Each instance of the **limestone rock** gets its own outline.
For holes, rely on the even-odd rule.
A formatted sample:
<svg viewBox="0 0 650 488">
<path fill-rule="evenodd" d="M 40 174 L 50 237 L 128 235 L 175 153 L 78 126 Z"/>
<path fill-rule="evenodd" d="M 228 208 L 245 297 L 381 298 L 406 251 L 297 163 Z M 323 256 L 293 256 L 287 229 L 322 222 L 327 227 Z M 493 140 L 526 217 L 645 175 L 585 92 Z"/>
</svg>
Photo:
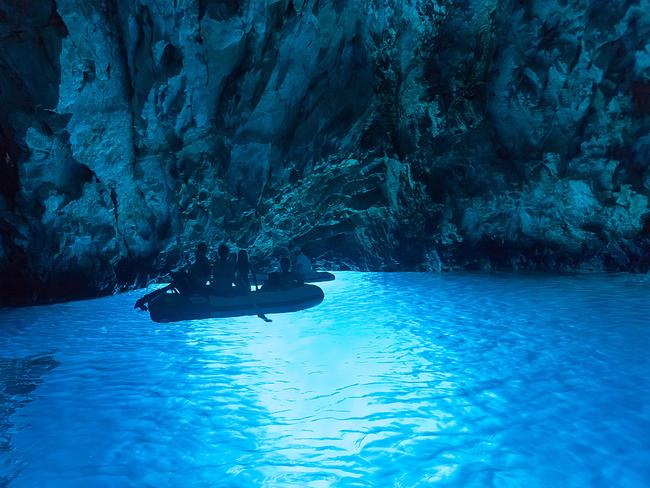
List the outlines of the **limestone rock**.
<svg viewBox="0 0 650 488">
<path fill-rule="evenodd" d="M 259 265 L 270 265 L 289 246 L 300 243 L 317 263 L 335 269 L 588 269 L 647 270 L 650 263 L 650 43 L 650 1 L 475 0 L 355 1 L 326 0 L 226 1 L 202 0 L 33 0 L 0 3 L 0 274 L 0 304 L 89 296 L 144 284 L 185 261 L 197 241 L 206 240 L 214 249 L 221 241 L 249 249 Z"/>
</svg>

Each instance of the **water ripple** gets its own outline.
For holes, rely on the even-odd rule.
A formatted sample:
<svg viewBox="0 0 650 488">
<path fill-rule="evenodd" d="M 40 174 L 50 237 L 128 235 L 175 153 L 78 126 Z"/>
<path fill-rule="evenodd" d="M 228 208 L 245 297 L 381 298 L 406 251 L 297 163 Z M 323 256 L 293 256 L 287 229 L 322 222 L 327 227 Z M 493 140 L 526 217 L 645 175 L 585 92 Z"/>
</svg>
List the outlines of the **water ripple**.
<svg viewBox="0 0 650 488">
<path fill-rule="evenodd" d="M 205 320 L 176 324 L 155 324 L 131 309 L 135 294 L 43 307 L 0 311 L 0 483 L 15 487 L 46 486 L 157 486 L 371 487 L 382 486 L 545 487 L 559 482 L 564 486 L 647 486 L 650 476 L 650 377 L 649 280 L 642 276 L 583 275 L 385 274 L 341 273 L 336 281 L 322 285 L 327 296 L 321 306 L 299 313 L 275 316 L 270 324 L 251 318 Z"/>
</svg>

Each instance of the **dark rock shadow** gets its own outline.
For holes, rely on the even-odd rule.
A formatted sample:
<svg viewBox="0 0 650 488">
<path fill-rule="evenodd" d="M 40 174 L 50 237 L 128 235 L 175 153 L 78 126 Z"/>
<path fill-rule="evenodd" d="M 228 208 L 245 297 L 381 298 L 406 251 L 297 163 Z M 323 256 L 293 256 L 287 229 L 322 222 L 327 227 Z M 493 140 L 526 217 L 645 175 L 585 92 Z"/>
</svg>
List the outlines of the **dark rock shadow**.
<svg viewBox="0 0 650 488">
<path fill-rule="evenodd" d="M 15 412 L 38 397 L 34 393 L 37 388 L 43 381 L 43 377 L 61 364 L 50 354 L 29 356 L 19 359 L 12 359 L 0 358 L 0 486 L 7 486 L 16 475 L 19 467 L 11 458 L 12 423 L 10 419 Z"/>
</svg>

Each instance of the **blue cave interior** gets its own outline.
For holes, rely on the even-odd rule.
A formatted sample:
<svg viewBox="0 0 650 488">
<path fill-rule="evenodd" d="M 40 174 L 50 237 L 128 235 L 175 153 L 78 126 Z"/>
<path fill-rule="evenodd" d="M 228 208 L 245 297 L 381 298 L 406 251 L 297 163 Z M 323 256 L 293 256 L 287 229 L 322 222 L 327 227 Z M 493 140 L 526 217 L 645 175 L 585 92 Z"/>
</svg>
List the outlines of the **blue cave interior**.
<svg viewBox="0 0 650 488">
<path fill-rule="evenodd" d="M 647 18 L 642 2 L 514 2 L 510 1 L 324 2 L 271 2 L 183 1 L 171 5 L 153 1 L 122 0 L 90 2 L 41 0 L 3 5 L 0 88 L 4 104 L 0 117 L 2 234 L 0 268 L 15 279 L 3 282 L 2 302 L 17 304 L 93 296 L 149 281 L 188 261 L 197 242 L 209 241 L 212 254 L 221 242 L 249 250 L 263 266 L 270 266 L 291 246 L 303 246 L 314 261 L 330 269 L 379 271 L 434 270 L 648 270 L 649 113 Z"/>
<path fill-rule="evenodd" d="M 650 0 L 0 0 L 0 486 L 550 486 L 645 486 L 649 485 L 648 274 L 650 270 Z"/>
</svg>

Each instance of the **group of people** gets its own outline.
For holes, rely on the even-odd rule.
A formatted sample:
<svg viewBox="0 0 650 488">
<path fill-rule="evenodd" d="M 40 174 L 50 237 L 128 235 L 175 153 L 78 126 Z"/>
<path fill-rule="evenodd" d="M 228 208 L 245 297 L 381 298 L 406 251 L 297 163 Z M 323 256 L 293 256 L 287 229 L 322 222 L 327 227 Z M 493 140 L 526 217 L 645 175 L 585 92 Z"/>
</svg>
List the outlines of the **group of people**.
<svg viewBox="0 0 650 488">
<path fill-rule="evenodd" d="M 224 296 L 228 296 L 251 293 L 250 275 L 253 277 L 255 288 L 258 289 L 257 277 L 250 263 L 247 250 L 240 250 L 237 254 L 236 259 L 232 259 L 229 247 L 225 243 L 219 246 L 217 252 L 217 259 L 212 263 L 208 256 L 208 246 L 204 241 L 197 245 L 193 262 L 185 268 L 172 272 L 172 282 L 168 285 L 144 296 L 136 302 L 135 307 L 146 311 L 146 304 L 161 294 L 171 289 L 175 289 L 182 293 L 199 293 L 204 292 Z M 296 255 L 292 271 L 290 258 L 286 257 L 281 258 L 279 271 L 269 274 L 261 288 L 262 291 L 271 291 L 295 287 L 303 284 L 303 278 L 313 271 L 310 261 L 301 248 L 295 247 Z"/>
</svg>

